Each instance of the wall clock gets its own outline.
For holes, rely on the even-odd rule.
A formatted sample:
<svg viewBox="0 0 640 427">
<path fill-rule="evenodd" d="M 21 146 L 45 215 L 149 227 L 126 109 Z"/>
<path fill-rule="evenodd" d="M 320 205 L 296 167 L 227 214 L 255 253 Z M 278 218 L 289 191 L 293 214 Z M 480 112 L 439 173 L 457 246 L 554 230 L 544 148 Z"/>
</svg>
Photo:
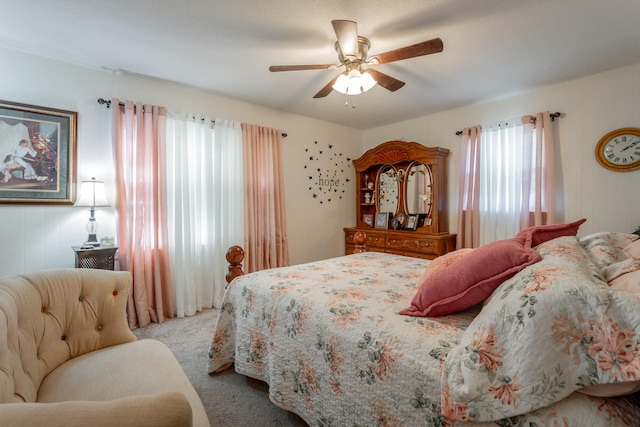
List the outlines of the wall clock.
<svg viewBox="0 0 640 427">
<path fill-rule="evenodd" d="M 597 161 L 605 168 L 615 171 L 628 171 L 640 169 L 640 128 L 621 128 L 610 132 L 603 136 L 596 145 L 595 154 Z"/>
</svg>

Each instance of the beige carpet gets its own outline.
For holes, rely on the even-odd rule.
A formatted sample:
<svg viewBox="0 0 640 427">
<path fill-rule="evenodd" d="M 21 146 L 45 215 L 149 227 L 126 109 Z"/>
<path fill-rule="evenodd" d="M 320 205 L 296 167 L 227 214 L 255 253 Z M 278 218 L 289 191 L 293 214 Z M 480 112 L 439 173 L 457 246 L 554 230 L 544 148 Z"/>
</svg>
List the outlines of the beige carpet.
<svg viewBox="0 0 640 427">
<path fill-rule="evenodd" d="M 164 342 L 174 353 L 203 402 L 212 427 L 260 426 L 269 427 L 283 426 L 306 427 L 307 425 L 301 418 L 294 414 L 279 408 L 269 400 L 266 384 L 238 374 L 231 368 L 213 376 L 207 373 L 207 354 L 212 336 L 217 309 L 208 309 L 194 316 L 180 319 L 170 319 L 160 324 L 155 323 L 147 327 L 134 330 L 134 334 L 139 338 L 152 338 Z"/>
</svg>

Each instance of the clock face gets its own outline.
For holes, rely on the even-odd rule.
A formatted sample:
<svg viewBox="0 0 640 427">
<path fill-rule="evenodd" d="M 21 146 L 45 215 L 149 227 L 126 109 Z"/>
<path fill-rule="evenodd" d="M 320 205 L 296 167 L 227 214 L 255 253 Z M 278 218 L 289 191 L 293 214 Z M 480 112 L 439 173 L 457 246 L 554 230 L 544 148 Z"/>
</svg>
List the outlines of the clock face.
<svg viewBox="0 0 640 427">
<path fill-rule="evenodd" d="M 616 171 L 627 171 L 640 168 L 640 129 L 634 128 L 623 128 L 611 132 L 604 136 L 598 143 L 596 147 L 596 157 L 600 164 L 606 168 Z"/>
</svg>

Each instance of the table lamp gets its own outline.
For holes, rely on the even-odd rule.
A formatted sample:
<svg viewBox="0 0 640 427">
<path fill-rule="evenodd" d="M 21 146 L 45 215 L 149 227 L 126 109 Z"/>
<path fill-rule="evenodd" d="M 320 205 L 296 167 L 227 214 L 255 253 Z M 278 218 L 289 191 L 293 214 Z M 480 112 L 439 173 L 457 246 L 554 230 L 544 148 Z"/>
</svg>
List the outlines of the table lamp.
<svg viewBox="0 0 640 427">
<path fill-rule="evenodd" d="M 89 221 L 86 226 L 86 230 L 88 233 L 88 239 L 82 246 L 88 246 L 99 247 L 100 245 L 96 235 L 98 230 L 98 225 L 94 216 L 96 207 L 107 207 L 112 205 L 108 204 L 103 181 L 98 181 L 93 177 L 88 181 L 82 181 L 79 194 L 79 197 L 74 206 L 79 207 L 89 207 L 90 213 Z"/>
</svg>

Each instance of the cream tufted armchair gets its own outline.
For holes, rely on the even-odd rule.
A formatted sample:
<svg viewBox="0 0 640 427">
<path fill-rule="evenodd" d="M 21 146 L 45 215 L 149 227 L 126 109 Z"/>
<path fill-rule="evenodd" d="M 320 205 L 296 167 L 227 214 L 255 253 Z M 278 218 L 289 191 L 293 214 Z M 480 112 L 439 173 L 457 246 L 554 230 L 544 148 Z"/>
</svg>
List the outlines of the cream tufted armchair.
<svg viewBox="0 0 640 427">
<path fill-rule="evenodd" d="M 174 426 L 209 425 L 202 403 L 171 351 L 164 344 L 154 340 L 137 340 L 128 327 L 125 310 L 131 283 L 131 275 L 127 272 L 85 269 L 60 269 L 4 277 L 0 279 L 0 426 L 74 426 L 169 425 Z"/>
</svg>

